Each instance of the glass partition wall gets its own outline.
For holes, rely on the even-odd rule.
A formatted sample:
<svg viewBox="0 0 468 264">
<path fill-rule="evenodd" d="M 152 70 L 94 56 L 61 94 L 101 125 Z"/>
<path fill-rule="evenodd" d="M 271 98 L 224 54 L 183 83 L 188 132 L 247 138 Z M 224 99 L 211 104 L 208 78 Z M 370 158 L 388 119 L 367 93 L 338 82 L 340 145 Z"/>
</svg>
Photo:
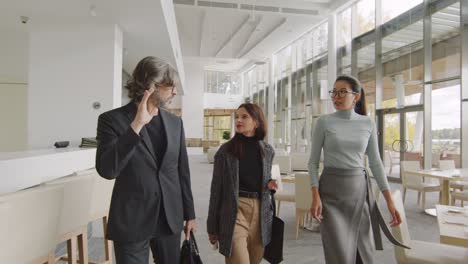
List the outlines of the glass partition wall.
<svg viewBox="0 0 468 264">
<path fill-rule="evenodd" d="M 462 27 L 462 12 L 468 13 L 468 3 L 452 0 L 360 0 L 338 10 L 334 25 L 329 26 L 326 20 L 273 55 L 270 60 L 272 68 L 271 84 L 273 120 L 273 146 L 292 152 L 308 152 L 310 148 L 310 136 L 315 119 L 321 115 L 334 111 L 326 92 L 332 88 L 328 77 L 343 74 L 350 74 L 359 78 L 365 91 L 369 114 L 377 123 L 380 149 L 389 176 L 396 181 L 400 180 L 400 162 L 404 160 L 417 160 L 425 168 L 437 167 L 440 159 L 453 159 L 457 167 L 468 166 L 468 153 L 463 153 L 468 151 L 468 144 L 462 142 L 468 140 L 468 122 L 468 113 L 463 116 L 462 105 L 468 99 L 468 81 L 463 81 L 461 74 L 463 67 L 468 68 L 468 43 L 462 43 L 462 33 L 468 35 L 468 24 Z M 328 39 L 330 30 L 336 31 L 336 46 L 329 46 Z M 258 97 L 253 96 L 268 110 L 268 99 L 261 95 L 260 88 Z M 336 65 L 328 65 L 329 51 L 336 52 Z"/>
</svg>

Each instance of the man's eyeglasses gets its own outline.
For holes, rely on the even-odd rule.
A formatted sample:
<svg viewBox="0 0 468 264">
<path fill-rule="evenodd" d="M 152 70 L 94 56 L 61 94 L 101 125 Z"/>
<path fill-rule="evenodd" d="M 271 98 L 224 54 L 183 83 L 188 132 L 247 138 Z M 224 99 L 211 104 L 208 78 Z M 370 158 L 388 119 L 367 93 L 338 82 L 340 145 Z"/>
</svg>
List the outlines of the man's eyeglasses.
<svg viewBox="0 0 468 264">
<path fill-rule="evenodd" d="M 348 93 L 352 94 L 356 94 L 356 92 L 346 90 L 342 90 L 336 91 L 338 90 L 333 90 L 328 92 L 330 96 L 330 97 L 335 98 L 333 97 L 338 96 L 340 98 L 344 98 Z"/>
<path fill-rule="evenodd" d="M 162 88 L 164 88 L 166 90 L 171 90 L 171 93 L 173 93 L 175 89 L 175 86 L 169 86 L 157 85 L 157 87 Z"/>
</svg>

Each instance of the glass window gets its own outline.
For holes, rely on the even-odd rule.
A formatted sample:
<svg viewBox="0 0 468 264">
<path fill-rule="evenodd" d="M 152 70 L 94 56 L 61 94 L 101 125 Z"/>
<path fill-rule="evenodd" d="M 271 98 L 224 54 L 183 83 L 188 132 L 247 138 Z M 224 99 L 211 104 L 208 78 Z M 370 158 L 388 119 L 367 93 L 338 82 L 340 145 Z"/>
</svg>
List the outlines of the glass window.
<svg viewBox="0 0 468 264">
<path fill-rule="evenodd" d="M 461 147 L 460 142 L 461 112 L 460 80 L 456 80 L 432 85 L 433 89 L 432 94 L 432 138 L 433 160 L 434 162 L 438 158 L 442 160 L 455 160 L 456 167 L 460 168 L 460 161 Z"/>
<path fill-rule="evenodd" d="M 222 143 L 223 142 L 227 141 L 227 139 L 224 139 L 223 136 L 226 133 L 230 133 L 231 131 L 231 116 L 220 116 L 214 115 L 216 116 L 205 116 L 204 119 L 204 139 L 207 140 L 216 140 Z"/>
<path fill-rule="evenodd" d="M 331 104 L 331 99 L 329 96 L 328 92 L 331 88 L 331 84 L 328 83 L 328 64 L 324 63 L 318 68 L 317 74 L 318 82 L 317 87 L 317 91 L 319 102 L 318 113 L 316 114 L 326 114 L 332 112 L 334 108 Z"/>
<path fill-rule="evenodd" d="M 361 84 L 365 93 L 368 113 L 375 118 L 375 95 L 376 91 L 375 84 L 375 42 L 362 48 L 357 51 L 357 58 L 358 78 L 361 82 Z"/>
<path fill-rule="evenodd" d="M 337 31 L 338 29 L 337 36 L 337 41 L 338 47 L 344 46 L 345 45 L 352 42 L 351 41 L 352 37 L 351 32 L 351 8 L 347 8 L 347 9 L 343 11 L 337 15 Z"/>
<path fill-rule="evenodd" d="M 292 48 L 290 44 L 289 46 L 280 51 L 277 55 L 278 61 L 277 59 L 278 64 L 278 68 L 280 75 L 278 76 L 283 77 L 287 77 L 289 72 L 290 73 L 292 69 Z"/>
<path fill-rule="evenodd" d="M 338 44 L 337 65 L 339 74 L 344 74 L 351 75 L 351 41 L 352 37 L 351 32 L 351 8 L 348 8 L 339 14 L 337 18 L 338 30 L 338 38 L 337 40 Z"/>
<path fill-rule="evenodd" d="M 239 77 L 237 74 L 230 72 L 205 71 L 205 92 L 210 93 L 233 94 L 239 94 L 241 93 L 239 85 Z M 249 81 L 250 80 L 246 79 L 246 86 L 249 86 Z"/>
<path fill-rule="evenodd" d="M 384 23 L 394 18 L 408 10 L 409 10 L 418 5 L 423 3 L 423 0 L 382 0 L 382 22 Z"/>
<path fill-rule="evenodd" d="M 423 78 L 423 38 L 423 24 L 422 20 L 413 21 L 410 13 L 409 21 L 402 24 L 398 21 L 389 23 L 395 23 L 394 28 L 400 29 L 383 38 L 382 43 L 382 57 L 384 77 L 383 80 L 383 95 L 382 108 L 401 108 L 408 105 L 422 104 L 422 95 L 423 88 L 422 84 Z"/>
<path fill-rule="evenodd" d="M 460 75 L 460 59 L 461 53 L 460 48 L 460 3 L 458 2 L 437 12 L 432 15 L 432 79 L 435 80 L 458 76 Z"/>
<path fill-rule="evenodd" d="M 296 69 L 298 69 L 298 70 L 306 66 L 306 51 L 307 53 L 306 46 L 306 38 L 300 38 L 296 43 L 296 55 L 295 53 L 296 59 Z"/>
<path fill-rule="evenodd" d="M 309 63 L 312 60 L 313 56 L 313 30 L 306 35 L 306 48 L 305 46 L 306 54 L 306 59 Z"/>
<path fill-rule="evenodd" d="M 313 38 L 313 44 L 314 48 L 313 50 L 314 58 L 317 57 L 321 57 L 325 55 L 324 53 L 327 51 L 328 47 L 328 24 L 329 23 L 325 22 L 315 29 L 313 33 L 314 37 Z"/>
<path fill-rule="evenodd" d="M 357 8 L 356 6 L 357 12 L 357 32 L 353 32 L 353 35 L 356 36 L 360 35 L 369 31 L 375 28 L 375 0 L 362 0 L 357 3 Z"/>
</svg>

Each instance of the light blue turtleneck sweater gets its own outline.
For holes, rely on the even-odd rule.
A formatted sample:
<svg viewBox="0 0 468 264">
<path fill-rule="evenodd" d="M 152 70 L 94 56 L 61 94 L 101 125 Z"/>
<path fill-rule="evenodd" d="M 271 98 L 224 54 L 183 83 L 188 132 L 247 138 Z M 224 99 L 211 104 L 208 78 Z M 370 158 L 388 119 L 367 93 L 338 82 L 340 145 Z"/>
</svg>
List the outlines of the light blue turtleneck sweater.
<svg viewBox="0 0 468 264">
<path fill-rule="evenodd" d="M 352 109 L 350 110 L 338 111 L 334 113 L 321 116 L 317 121 L 312 134 L 311 146 L 312 146 L 308 167 L 309 171 L 311 186 L 318 186 L 318 171 L 322 147 L 324 155 L 324 167 L 328 167 L 348 169 L 355 168 L 365 168 L 364 161 L 365 154 L 368 154 L 369 166 L 374 176 L 381 191 L 389 190 L 388 182 L 385 173 L 382 161 L 379 154 L 375 124 L 369 117 L 360 115 Z"/>
</svg>

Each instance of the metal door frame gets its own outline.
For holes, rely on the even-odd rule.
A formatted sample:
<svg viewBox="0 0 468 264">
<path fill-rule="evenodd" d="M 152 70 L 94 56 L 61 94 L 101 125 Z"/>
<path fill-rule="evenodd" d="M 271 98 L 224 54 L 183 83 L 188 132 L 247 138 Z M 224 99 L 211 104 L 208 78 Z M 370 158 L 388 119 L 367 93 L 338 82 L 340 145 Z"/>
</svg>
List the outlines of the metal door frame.
<svg viewBox="0 0 468 264">
<path fill-rule="evenodd" d="M 400 164 L 404 159 L 404 153 L 409 149 L 410 145 L 406 141 L 408 140 L 401 140 L 406 138 L 406 113 L 417 112 L 424 112 L 424 107 L 422 104 L 418 105 L 407 106 L 403 108 L 396 108 L 376 109 L 377 131 L 378 143 L 380 154 L 382 161 L 384 161 L 384 116 L 391 114 L 399 114 L 400 130 L 400 142 L 399 146 L 400 158 Z M 389 181 L 401 183 L 401 178 L 390 177 L 387 175 Z M 401 174 L 401 165 L 400 167 L 400 176 Z M 402 141 L 405 144 L 401 144 Z"/>
</svg>

